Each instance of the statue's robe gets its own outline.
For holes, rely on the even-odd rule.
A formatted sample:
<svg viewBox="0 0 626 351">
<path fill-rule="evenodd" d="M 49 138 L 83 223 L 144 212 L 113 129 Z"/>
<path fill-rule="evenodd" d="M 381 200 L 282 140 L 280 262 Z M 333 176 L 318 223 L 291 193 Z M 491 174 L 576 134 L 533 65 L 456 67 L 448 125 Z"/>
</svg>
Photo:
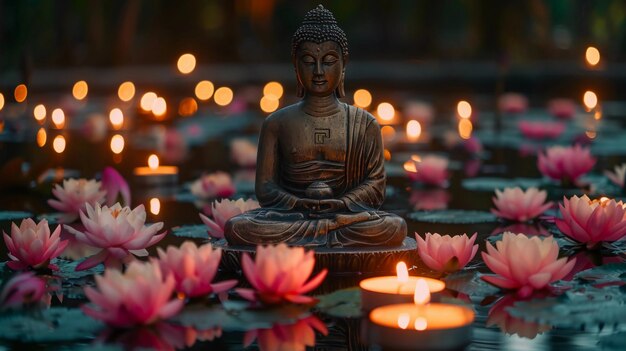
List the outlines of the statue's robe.
<svg viewBox="0 0 626 351">
<path fill-rule="evenodd" d="M 384 152 L 379 125 L 371 114 L 359 108 L 344 104 L 345 112 L 331 117 L 301 116 L 298 105 L 293 105 L 267 118 L 261 130 L 257 167 L 256 192 L 261 208 L 234 217 L 226 223 L 225 237 L 230 245 L 252 245 L 284 242 L 293 245 L 327 247 L 400 246 L 406 236 L 406 223 L 401 217 L 378 210 L 384 201 L 386 178 L 384 168 Z M 330 186 L 335 198 L 343 201 L 348 209 L 340 213 L 318 215 L 296 208 L 297 199 L 306 198 L 305 190 L 310 184 L 320 180 Z M 359 217 L 334 230 L 329 230 L 329 224 L 337 214 Z"/>
</svg>

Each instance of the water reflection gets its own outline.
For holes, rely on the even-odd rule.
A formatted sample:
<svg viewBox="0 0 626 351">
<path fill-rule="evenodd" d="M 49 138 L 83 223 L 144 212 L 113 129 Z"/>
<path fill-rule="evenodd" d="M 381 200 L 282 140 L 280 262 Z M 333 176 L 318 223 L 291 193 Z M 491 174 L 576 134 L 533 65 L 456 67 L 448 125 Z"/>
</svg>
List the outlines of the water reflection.
<svg viewBox="0 0 626 351">
<path fill-rule="evenodd" d="M 551 234 L 548 230 L 539 223 L 510 223 L 507 225 L 502 225 L 498 227 L 492 231 L 491 235 L 497 235 L 506 232 L 519 233 L 523 233 L 527 235 L 539 235 L 546 236 Z"/>
<path fill-rule="evenodd" d="M 152 326 L 147 326 L 126 330 L 116 330 L 106 329 L 96 340 L 96 344 L 116 344 L 121 346 L 126 350 L 174 350 L 187 348 L 193 346 L 196 342 L 207 341 L 212 341 L 222 336 L 222 329 L 217 327 L 212 329 L 199 330 L 193 327 L 189 327 L 177 325 L 165 322 L 160 322 Z"/>
<path fill-rule="evenodd" d="M 499 327 L 501 331 L 507 334 L 516 334 L 523 338 L 534 339 L 536 336 L 552 329 L 551 325 L 548 325 L 526 321 L 512 316 L 507 312 L 507 308 L 513 306 L 516 301 L 522 301 L 514 294 L 508 294 L 496 301 L 489 311 L 486 323 L 486 327 L 491 327 L 495 326 Z"/>
<path fill-rule="evenodd" d="M 447 209 L 451 198 L 450 194 L 447 190 L 443 189 L 414 189 L 411 193 L 409 200 L 409 202 L 415 210 L 438 210 Z"/>
<path fill-rule="evenodd" d="M 246 332 L 244 339 L 244 347 L 248 347 L 256 340 L 261 351 L 285 350 L 305 350 L 307 346 L 315 346 L 316 331 L 324 335 L 328 335 L 328 330 L 325 324 L 321 320 L 314 316 L 309 316 L 289 325 L 281 324 L 274 324 L 270 329 L 257 329 Z"/>
</svg>

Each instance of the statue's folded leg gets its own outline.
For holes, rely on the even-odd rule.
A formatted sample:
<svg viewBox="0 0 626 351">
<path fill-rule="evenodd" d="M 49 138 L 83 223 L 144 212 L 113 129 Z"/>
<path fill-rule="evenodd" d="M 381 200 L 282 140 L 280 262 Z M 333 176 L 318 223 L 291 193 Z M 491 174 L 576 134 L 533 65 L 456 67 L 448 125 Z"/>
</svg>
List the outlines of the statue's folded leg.
<svg viewBox="0 0 626 351">
<path fill-rule="evenodd" d="M 406 236 L 407 228 L 405 220 L 397 215 L 380 211 L 376 211 L 378 218 L 368 221 L 357 223 L 332 231 L 329 235 L 329 246 L 336 247 L 354 247 L 377 246 L 400 246 L 403 242 Z"/>
</svg>

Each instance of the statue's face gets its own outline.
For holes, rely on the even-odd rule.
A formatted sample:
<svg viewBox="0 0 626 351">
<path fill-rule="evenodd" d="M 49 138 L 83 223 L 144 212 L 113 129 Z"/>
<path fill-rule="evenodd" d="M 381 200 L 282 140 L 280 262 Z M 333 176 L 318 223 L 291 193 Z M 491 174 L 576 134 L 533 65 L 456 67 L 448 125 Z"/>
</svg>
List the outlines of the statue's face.
<svg viewBox="0 0 626 351">
<path fill-rule="evenodd" d="M 318 44 L 311 42 L 304 42 L 299 45 L 296 53 L 295 64 L 298 80 L 304 88 L 307 94 L 317 96 L 326 96 L 331 94 L 336 90 L 339 85 L 344 68 L 341 49 L 339 45 L 333 41 L 329 41 Z"/>
</svg>

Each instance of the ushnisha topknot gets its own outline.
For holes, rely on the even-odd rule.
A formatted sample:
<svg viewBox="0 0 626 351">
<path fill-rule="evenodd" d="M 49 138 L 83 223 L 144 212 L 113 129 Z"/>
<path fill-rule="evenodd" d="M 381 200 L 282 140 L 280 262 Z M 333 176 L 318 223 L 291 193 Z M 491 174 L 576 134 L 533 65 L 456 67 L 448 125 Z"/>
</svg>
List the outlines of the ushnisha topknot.
<svg viewBox="0 0 626 351">
<path fill-rule="evenodd" d="M 332 13 L 320 4 L 306 14 L 301 26 L 296 31 L 292 40 L 292 57 L 295 57 L 296 51 L 299 45 L 303 42 L 308 41 L 313 42 L 318 44 L 323 42 L 330 41 L 336 42 L 341 47 L 344 63 L 348 57 L 348 45 L 347 38 L 343 30 L 337 24 L 337 22 Z"/>
</svg>

